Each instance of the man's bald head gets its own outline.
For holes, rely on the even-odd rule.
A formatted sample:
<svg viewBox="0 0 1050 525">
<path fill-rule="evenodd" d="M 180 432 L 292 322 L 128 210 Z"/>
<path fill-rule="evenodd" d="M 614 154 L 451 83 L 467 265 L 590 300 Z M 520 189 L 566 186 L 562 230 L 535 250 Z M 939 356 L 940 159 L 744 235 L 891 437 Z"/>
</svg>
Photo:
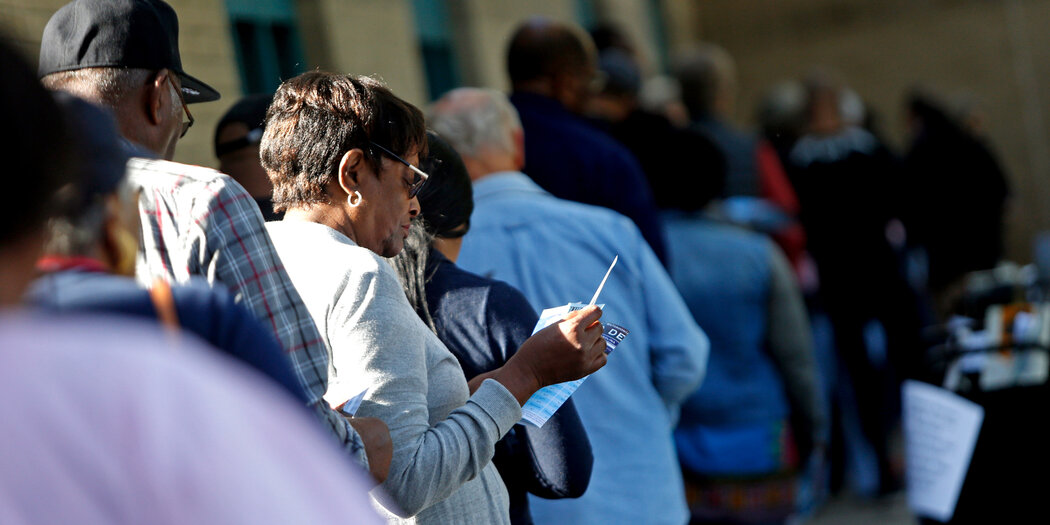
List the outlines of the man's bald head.
<svg viewBox="0 0 1050 525">
<path fill-rule="evenodd" d="M 588 34 L 576 26 L 540 17 L 534 17 L 521 24 L 512 35 L 507 54 L 507 69 L 514 91 L 532 92 L 556 98 L 572 110 L 578 110 L 579 98 L 583 98 L 596 69 L 597 55 L 593 42 Z"/>
</svg>

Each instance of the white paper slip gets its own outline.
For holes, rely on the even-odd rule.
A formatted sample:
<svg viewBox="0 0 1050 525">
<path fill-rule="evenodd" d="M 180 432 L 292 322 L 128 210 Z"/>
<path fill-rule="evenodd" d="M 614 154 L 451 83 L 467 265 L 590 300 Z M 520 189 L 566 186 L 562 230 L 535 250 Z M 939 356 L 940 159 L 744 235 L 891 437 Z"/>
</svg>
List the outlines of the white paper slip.
<svg viewBox="0 0 1050 525">
<path fill-rule="evenodd" d="M 522 408 L 522 423 L 530 424 L 541 428 L 587 378 L 585 377 L 577 380 L 547 386 L 534 393 Z M 586 306 L 581 303 L 573 303 L 560 307 L 547 309 L 542 312 L 534 333 L 559 320 L 572 311 L 581 309 Z M 609 354 L 630 333 L 627 329 L 612 323 L 605 323 L 602 336 L 606 342 L 605 354 Z"/>
<path fill-rule="evenodd" d="M 941 521 L 949 521 L 952 517 L 984 417 L 983 407 L 941 388 L 909 379 L 902 385 L 902 394 L 908 505 L 914 513 Z"/>
<path fill-rule="evenodd" d="M 368 391 L 368 388 L 365 389 L 345 402 L 340 409 L 341 412 L 351 417 L 355 415 Z"/>
<path fill-rule="evenodd" d="M 594 305 L 604 286 L 608 278 L 616 264 L 618 260 L 618 255 L 616 255 L 598 287 L 591 299 L 588 305 Z"/>
</svg>

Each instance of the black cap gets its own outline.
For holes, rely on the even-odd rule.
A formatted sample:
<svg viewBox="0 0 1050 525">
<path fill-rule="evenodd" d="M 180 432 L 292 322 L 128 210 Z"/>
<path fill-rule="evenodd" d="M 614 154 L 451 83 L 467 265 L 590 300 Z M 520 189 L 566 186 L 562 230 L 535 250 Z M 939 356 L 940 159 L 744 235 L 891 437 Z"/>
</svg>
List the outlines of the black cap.
<svg viewBox="0 0 1050 525">
<path fill-rule="evenodd" d="M 130 156 L 122 145 L 115 120 L 108 110 L 101 108 L 75 96 L 64 92 L 55 92 L 54 97 L 65 116 L 75 140 L 74 146 L 77 160 L 76 181 L 81 204 L 90 203 L 97 197 L 114 193 L 125 176 L 125 166 Z"/>
<path fill-rule="evenodd" d="M 184 72 L 178 47 L 178 19 L 172 7 L 160 0 L 76 0 L 59 9 L 49 20 L 42 35 L 38 74 L 41 78 L 52 73 L 94 67 L 121 67 L 153 70 L 172 69 L 181 79 L 183 97 L 187 103 L 215 101 L 221 97 L 215 89 Z"/>
<path fill-rule="evenodd" d="M 221 118 L 215 129 L 213 145 L 214 145 L 216 157 L 220 157 L 227 153 L 243 148 L 251 144 L 260 143 L 267 111 L 273 100 L 274 93 L 267 94 L 254 94 L 246 96 L 233 105 Z M 245 124 L 249 130 L 246 136 L 220 144 L 219 139 L 220 134 L 225 127 L 235 123 Z"/>
</svg>

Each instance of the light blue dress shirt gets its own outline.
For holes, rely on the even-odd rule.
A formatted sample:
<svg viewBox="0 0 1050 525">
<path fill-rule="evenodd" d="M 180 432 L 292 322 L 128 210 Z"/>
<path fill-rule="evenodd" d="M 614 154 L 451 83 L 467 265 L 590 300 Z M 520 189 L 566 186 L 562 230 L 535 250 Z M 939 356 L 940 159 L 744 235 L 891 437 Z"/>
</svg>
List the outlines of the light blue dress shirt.
<svg viewBox="0 0 1050 525">
<path fill-rule="evenodd" d="M 594 463 L 589 489 L 580 499 L 548 500 L 529 497 L 535 523 L 599 524 L 620 523 L 686 523 L 688 516 L 681 475 L 671 434 L 681 402 L 698 387 L 705 371 L 709 348 L 708 338 L 696 323 L 660 262 L 629 219 L 611 210 L 554 198 L 518 171 L 488 175 L 474 184 L 475 207 L 457 264 L 473 272 L 509 282 L 521 290 L 538 311 L 576 301 L 588 302 L 616 254 L 620 258 L 597 302 L 607 304 L 601 321 L 620 324 L 631 332 L 610 357 L 607 365 L 586 380 L 573 397 L 592 444 Z"/>
</svg>

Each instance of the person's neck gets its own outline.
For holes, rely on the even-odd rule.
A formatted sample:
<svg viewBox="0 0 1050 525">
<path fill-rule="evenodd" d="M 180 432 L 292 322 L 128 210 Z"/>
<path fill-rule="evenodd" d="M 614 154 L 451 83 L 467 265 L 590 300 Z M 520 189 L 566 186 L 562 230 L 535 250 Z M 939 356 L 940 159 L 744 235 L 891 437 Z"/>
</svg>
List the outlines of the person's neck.
<svg viewBox="0 0 1050 525">
<path fill-rule="evenodd" d="M 499 156 L 492 155 L 474 158 L 462 157 L 465 166 L 472 181 L 476 181 L 493 174 L 498 173 L 520 171 L 520 166 L 511 155 Z"/>
<path fill-rule="evenodd" d="M 353 225 L 349 217 L 334 206 L 328 205 L 313 205 L 315 206 L 296 208 L 290 208 L 286 210 L 283 221 L 288 221 L 311 222 L 324 225 L 342 233 L 352 241 L 357 243 L 358 241 L 354 232 Z"/>
<path fill-rule="evenodd" d="M 515 84 L 512 89 L 512 94 L 525 93 L 554 99 L 553 88 L 549 79 L 543 78 L 529 81 L 521 82 Z"/>
<path fill-rule="evenodd" d="M 457 261 L 462 245 L 462 237 L 453 239 L 449 239 L 437 237 L 432 242 L 433 247 L 450 261 L 454 263 Z"/>
</svg>

